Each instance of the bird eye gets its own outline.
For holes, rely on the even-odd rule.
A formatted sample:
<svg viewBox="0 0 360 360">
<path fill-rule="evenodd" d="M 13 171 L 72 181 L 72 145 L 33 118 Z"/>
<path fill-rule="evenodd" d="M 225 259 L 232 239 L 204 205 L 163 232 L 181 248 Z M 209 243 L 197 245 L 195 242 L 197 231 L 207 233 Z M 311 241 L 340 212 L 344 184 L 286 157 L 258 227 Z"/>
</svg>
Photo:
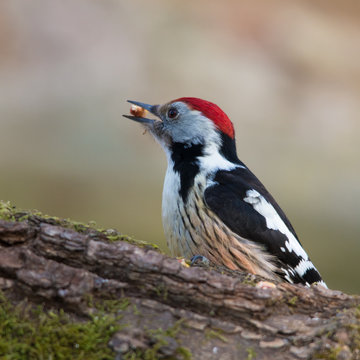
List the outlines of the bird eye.
<svg viewBox="0 0 360 360">
<path fill-rule="evenodd" d="M 169 119 L 173 119 L 177 117 L 178 115 L 178 110 L 175 108 L 173 107 L 169 109 L 167 113 L 167 115 Z"/>
</svg>

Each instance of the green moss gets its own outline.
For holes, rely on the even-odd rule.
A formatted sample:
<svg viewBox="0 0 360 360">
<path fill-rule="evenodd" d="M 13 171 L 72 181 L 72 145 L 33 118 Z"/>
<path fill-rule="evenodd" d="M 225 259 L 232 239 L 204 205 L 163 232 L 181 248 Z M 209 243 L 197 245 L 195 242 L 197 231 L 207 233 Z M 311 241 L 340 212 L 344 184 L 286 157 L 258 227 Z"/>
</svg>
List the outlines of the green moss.
<svg viewBox="0 0 360 360">
<path fill-rule="evenodd" d="M 351 353 L 352 354 L 358 353 L 360 350 L 360 304 L 356 308 L 346 309 L 337 313 L 337 317 L 342 318 L 340 317 L 345 316 L 345 323 L 342 325 L 344 330 L 348 336 L 349 341 L 345 343 L 333 336 L 336 334 L 336 329 L 331 330 L 327 333 L 322 335 L 334 342 L 332 347 L 323 349 L 314 354 L 314 359 L 322 359 L 337 360 L 341 357 L 345 357 L 340 353 L 343 351 L 347 354 Z"/>
<path fill-rule="evenodd" d="M 14 209 L 12 207 L 10 203 L 11 202 L 7 202 L 0 200 L 0 219 L 8 221 L 15 221 L 15 218 L 13 214 Z"/>
<path fill-rule="evenodd" d="M 166 301 L 168 297 L 168 291 L 166 285 L 163 283 L 159 283 L 154 289 L 158 297 L 161 298 Z"/>
<path fill-rule="evenodd" d="M 11 303 L 0 293 L 0 358 L 6 360 L 47 359 L 59 360 L 74 359 L 85 359 L 89 360 L 102 359 L 114 359 L 114 352 L 108 347 L 108 343 L 114 333 L 122 327 L 118 324 L 119 316 L 107 315 L 101 312 L 92 316 L 86 321 L 74 321 L 71 316 L 61 311 L 46 311 L 41 307 L 34 309 L 25 308 L 24 304 L 15 306 Z"/>
<path fill-rule="evenodd" d="M 191 360 L 192 358 L 192 354 L 190 350 L 188 348 L 180 346 L 177 350 L 177 354 L 178 354 L 185 360 Z"/>
<path fill-rule="evenodd" d="M 251 274 L 247 274 L 242 281 L 243 284 L 249 285 L 254 287 L 256 286 L 256 282 L 253 275 Z"/>
<path fill-rule="evenodd" d="M 125 235 L 118 233 L 114 230 L 110 229 L 111 230 L 104 230 L 100 231 L 106 236 L 107 240 L 111 242 L 124 241 L 128 242 L 141 247 L 150 247 L 158 251 L 160 251 L 159 247 L 155 244 L 151 244 L 145 241 L 135 239 L 127 235 Z"/>
<path fill-rule="evenodd" d="M 120 312 L 126 310 L 131 303 L 129 299 L 128 298 L 114 299 L 96 299 L 91 295 L 87 295 L 86 297 L 85 295 L 85 300 L 88 307 L 104 313 L 110 313 L 115 314 Z"/>
<path fill-rule="evenodd" d="M 332 348 L 319 353 L 315 354 L 314 358 L 317 359 L 337 360 L 338 360 L 338 356 L 342 349 L 341 345 L 336 347 Z"/>
<path fill-rule="evenodd" d="M 137 306 L 135 305 L 137 304 L 133 304 L 132 307 L 133 314 L 138 316 L 142 314 L 141 313 Z"/>
<path fill-rule="evenodd" d="M 252 348 L 247 348 L 246 350 L 248 355 L 246 359 L 247 360 L 252 360 L 256 358 L 256 353 L 254 349 Z"/>
<path fill-rule="evenodd" d="M 288 304 L 292 306 L 295 306 L 298 300 L 298 297 L 297 296 L 293 296 L 292 298 L 288 300 Z"/>
<path fill-rule="evenodd" d="M 352 340 L 352 349 L 360 351 L 360 305 L 354 310 L 354 314 L 355 320 L 353 324 L 349 324 L 348 327 L 350 329 L 350 333 Z"/>
<path fill-rule="evenodd" d="M 179 319 L 174 325 L 170 327 L 166 330 L 159 329 L 153 330 L 148 330 L 147 333 L 148 338 L 151 339 L 150 343 L 152 343 L 151 347 L 143 351 L 139 350 L 132 350 L 123 356 L 125 360 L 136 360 L 140 359 L 149 360 L 156 360 L 163 356 L 161 352 L 162 348 L 169 345 L 169 338 L 176 340 L 177 347 L 174 349 L 173 354 L 166 357 L 167 360 L 175 359 L 192 360 L 192 355 L 189 349 L 183 346 L 181 346 L 176 338 L 181 331 L 183 331 L 183 325 L 184 319 Z"/>
<path fill-rule="evenodd" d="M 205 332 L 205 337 L 207 340 L 214 339 L 218 339 L 225 343 L 229 342 L 228 341 L 227 339 L 223 334 L 223 333 L 219 328 L 218 330 L 212 329 L 206 329 Z"/>
<path fill-rule="evenodd" d="M 54 216 L 43 214 L 37 210 L 27 210 L 25 211 L 17 209 L 8 202 L 0 200 L 0 219 L 8 221 L 28 221 L 37 223 L 42 222 L 67 228 L 77 231 L 77 232 L 86 234 L 91 233 L 96 236 L 97 234 L 101 239 L 105 239 L 110 242 L 123 241 L 142 247 L 150 247 L 155 250 L 160 251 L 159 247 L 154 244 L 150 244 L 144 241 L 138 240 L 126 235 L 120 233 L 113 229 L 108 229 L 96 228 L 96 224 L 93 220 L 87 224 L 69 219 L 64 219 Z"/>
</svg>

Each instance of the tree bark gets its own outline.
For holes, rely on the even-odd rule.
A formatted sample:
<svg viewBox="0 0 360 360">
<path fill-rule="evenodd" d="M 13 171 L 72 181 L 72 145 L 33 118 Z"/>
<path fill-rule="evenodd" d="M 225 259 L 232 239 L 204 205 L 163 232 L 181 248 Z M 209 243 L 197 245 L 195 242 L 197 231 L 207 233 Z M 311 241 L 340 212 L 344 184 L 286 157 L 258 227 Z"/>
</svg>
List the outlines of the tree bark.
<svg viewBox="0 0 360 360">
<path fill-rule="evenodd" d="M 48 309 L 62 309 L 79 321 L 93 312 L 93 304 L 113 300 L 127 299 L 131 305 L 122 310 L 120 322 L 127 326 L 115 333 L 109 343 L 114 352 L 114 358 L 151 358 L 182 359 L 308 359 L 312 358 L 337 359 L 360 359 L 360 298 L 318 286 L 308 288 L 303 286 L 284 283 L 275 284 L 273 288 L 264 288 L 264 282 L 256 276 L 220 269 L 184 266 L 177 260 L 164 255 L 151 246 L 137 245 L 113 230 L 99 231 L 87 226 L 75 226 L 68 222 L 24 213 L 18 213 L 0 221 L 0 287 L 7 298 L 16 303 L 25 298 L 28 304 L 43 304 Z M 107 309 L 108 312 L 121 310 Z"/>
</svg>

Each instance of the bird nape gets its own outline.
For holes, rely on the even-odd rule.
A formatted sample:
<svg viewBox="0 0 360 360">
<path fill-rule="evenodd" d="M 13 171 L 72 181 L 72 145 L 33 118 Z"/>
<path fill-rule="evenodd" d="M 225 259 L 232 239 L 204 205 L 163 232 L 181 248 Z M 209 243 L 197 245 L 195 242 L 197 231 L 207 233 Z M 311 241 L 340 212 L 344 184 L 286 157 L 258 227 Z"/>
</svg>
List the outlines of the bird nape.
<svg viewBox="0 0 360 360">
<path fill-rule="evenodd" d="M 326 286 L 319 273 L 302 247 L 292 226 L 285 214 L 271 195 L 259 180 L 237 156 L 234 127 L 227 115 L 215 104 L 198 98 L 183 97 L 161 105 L 150 105 L 135 101 L 128 102 L 154 115 L 154 119 L 146 118 L 143 110 L 133 109 L 132 116 L 123 116 L 141 123 L 154 137 L 160 144 L 166 153 L 168 164 L 164 183 L 162 205 L 162 220 L 167 243 L 173 256 L 180 256 L 191 258 L 196 255 L 204 256 L 215 264 L 260 275 L 271 280 L 283 279 L 291 283 L 311 284 L 316 283 Z"/>
</svg>

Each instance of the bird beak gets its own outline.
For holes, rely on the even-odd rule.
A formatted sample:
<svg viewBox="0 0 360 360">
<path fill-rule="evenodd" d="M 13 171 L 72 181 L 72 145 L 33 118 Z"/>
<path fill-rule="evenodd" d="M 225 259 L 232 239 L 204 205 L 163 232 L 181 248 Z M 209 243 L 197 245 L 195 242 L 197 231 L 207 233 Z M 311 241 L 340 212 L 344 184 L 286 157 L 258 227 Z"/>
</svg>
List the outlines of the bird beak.
<svg viewBox="0 0 360 360">
<path fill-rule="evenodd" d="M 159 116 L 158 109 L 159 109 L 159 105 L 151 105 L 137 101 L 127 100 L 130 103 L 138 106 L 146 110 L 152 114 L 156 116 Z M 131 115 L 122 115 L 125 117 L 140 123 L 147 124 L 151 124 L 151 125 L 155 123 L 155 120 L 142 117 L 135 116 Z"/>
</svg>

